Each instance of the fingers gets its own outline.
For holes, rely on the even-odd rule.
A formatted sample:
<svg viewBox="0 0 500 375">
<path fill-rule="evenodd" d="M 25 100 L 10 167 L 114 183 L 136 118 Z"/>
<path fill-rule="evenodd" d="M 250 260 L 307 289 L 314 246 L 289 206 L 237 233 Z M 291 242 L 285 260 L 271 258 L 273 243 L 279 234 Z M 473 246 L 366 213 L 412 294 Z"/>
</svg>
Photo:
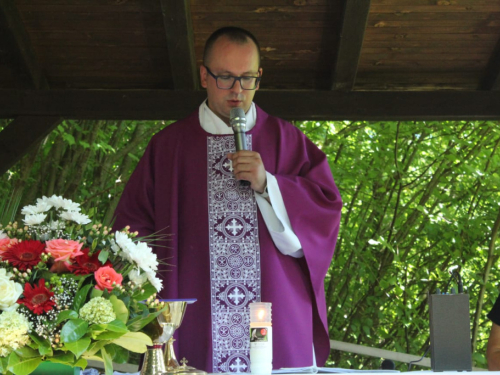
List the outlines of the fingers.
<svg viewBox="0 0 500 375">
<path fill-rule="evenodd" d="M 231 161 L 234 175 L 237 180 L 245 180 L 250 182 L 251 188 L 259 192 L 264 190 L 266 179 L 266 172 L 261 158 L 259 153 L 252 151 L 245 150 L 226 155 Z"/>
</svg>

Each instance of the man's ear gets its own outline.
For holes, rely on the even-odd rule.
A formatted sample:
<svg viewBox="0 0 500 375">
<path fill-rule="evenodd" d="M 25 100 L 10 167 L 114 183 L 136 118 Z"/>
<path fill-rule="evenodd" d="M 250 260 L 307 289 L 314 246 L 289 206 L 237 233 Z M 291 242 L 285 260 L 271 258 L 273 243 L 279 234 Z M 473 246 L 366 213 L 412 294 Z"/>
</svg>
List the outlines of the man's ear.
<svg viewBox="0 0 500 375">
<path fill-rule="evenodd" d="M 206 66 L 201 65 L 200 68 L 200 79 L 201 85 L 203 88 L 207 88 L 207 71 L 205 67 Z"/>
<path fill-rule="evenodd" d="M 263 69 L 261 68 L 259 68 L 259 76 L 262 77 L 263 71 Z M 256 88 L 257 91 L 260 87 L 260 80 Z"/>
</svg>

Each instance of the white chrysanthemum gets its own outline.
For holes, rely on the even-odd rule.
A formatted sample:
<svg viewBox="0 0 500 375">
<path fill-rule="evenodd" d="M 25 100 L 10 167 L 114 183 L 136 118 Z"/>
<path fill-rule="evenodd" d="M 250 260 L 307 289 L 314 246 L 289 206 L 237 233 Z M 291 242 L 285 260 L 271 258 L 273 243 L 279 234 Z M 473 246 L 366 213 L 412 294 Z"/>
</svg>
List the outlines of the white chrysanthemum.
<svg viewBox="0 0 500 375">
<path fill-rule="evenodd" d="M 72 201 L 68 199 L 64 199 L 62 208 L 67 211 L 73 211 L 78 212 L 82 209 L 80 209 L 80 204 Z"/>
<path fill-rule="evenodd" d="M 11 311 L 4 311 L 0 316 L 0 332 L 3 332 L 0 336 L 0 357 L 5 357 L 13 351 L 23 347 L 29 343 L 30 339 L 28 335 L 30 328 L 30 324 L 26 317 L 15 310 Z"/>
<path fill-rule="evenodd" d="M 111 248 L 114 254 L 118 254 L 121 250 L 119 246 L 117 244 L 114 239 L 112 239 L 110 240 L 111 246 Z"/>
<path fill-rule="evenodd" d="M 154 254 L 151 247 L 147 246 L 147 244 L 143 242 L 139 242 L 136 246 L 136 252 L 139 256 L 137 262 L 138 266 L 144 270 L 150 269 L 157 272 L 158 267 L 158 263 L 156 254 Z"/>
<path fill-rule="evenodd" d="M 149 281 L 157 291 L 158 292 L 160 292 L 161 291 L 163 287 L 162 284 L 162 280 L 157 277 L 155 272 L 150 270 L 151 271 L 146 271 L 146 275 L 147 275 Z"/>
<path fill-rule="evenodd" d="M 78 224 L 84 225 L 90 223 L 91 221 L 87 215 L 78 212 L 72 211 L 64 211 L 58 216 L 63 219 L 76 222 Z"/>
<path fill-rule="evenodd" d="M 63 207 L 65 203 L 64 204 L 65 199 L 61 196 L 58 196 L 54 195 L 49 198 L 48 199 L 48 203 L 49 203 L 54 207 L 57 209 L 61 208 Z"/>
<path fill-rule="evenodd" d="M 118 244 L 118 245 L 122 250 L 127 247 L 131 244 L 133 244 L 133 242 L 128 236 L 128 235 L 120 231 L 116 231 L 115 234 L 116 243 Z"/>
<path fill-rule="evenodd" d="M 6 233 L 2 230 L 0 228 L 0 240 L 2 239 L 9 238 Z"/>
<path fill-rule="evenodd" d="M 138 286 L 140 286 L 145 283 L 148 279 L 147 274 L 145 273 L 140 274 L 140 270 L 134 268 L 134 269 L 131 270 L 128 275 L 129 279 Z"/>
<path fill-rule="evenodd" d="M 40 224 L 44 221 L 47 216 L 46 214 L 41 213 L 39 214 L 26 215 L 24 220 L 25 225 L 31 226 Z"/>
<path fill-rule="evenodd" d="M 47 197 L 43 196 L 42 198 L 38 198 L 36 208 L 39 213 L 49 211 L 53 206 Z"/>
<path fill-rule="evenodd" d="M 39 212 L 36 206 L 32 205 L 28 205 L 22 208 L 21 212 L 24 215 L 31 215 L 39 213 Z"/>
</svg>

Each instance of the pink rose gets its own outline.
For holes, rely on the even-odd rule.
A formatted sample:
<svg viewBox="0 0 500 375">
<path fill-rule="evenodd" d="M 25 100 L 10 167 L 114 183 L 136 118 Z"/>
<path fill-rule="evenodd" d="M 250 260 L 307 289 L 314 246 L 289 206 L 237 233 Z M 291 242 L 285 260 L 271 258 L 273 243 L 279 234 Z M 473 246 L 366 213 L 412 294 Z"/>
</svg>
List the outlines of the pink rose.
<svg viewBox="0 0 500 375">
<path fill-rule="evenodd" d="M 13 245 L 18 243 L 19 242 L 18 239 L 14 238 L 13 239 L 7 238 L 3 238 L 5 239 L 0 239 L 0 257 L 1 259 L 1 254 L 6 251 Z"/>
<path fill-rule="evenodd" d="M 123 276 L 115 271 L 111 266 L 105 266 L 100 268 L 94 273 L 97 284 L 95 288 L 101 290 L 107 289 L 108 291 L 112 291 L 113 287 L 122 284 Z"/>
<path fill-rule="evenodd" d="M 45 252 L 50 253 L 53 258 L 55 258 L 55 262 L 60 261 L 69 262 L 69 259 L 84 254 L 80 251 L 83 245 L 83 244 L 76 241 L 60 239 L 56 239 L 45 242 L 46 247 Z"/>
</svg>

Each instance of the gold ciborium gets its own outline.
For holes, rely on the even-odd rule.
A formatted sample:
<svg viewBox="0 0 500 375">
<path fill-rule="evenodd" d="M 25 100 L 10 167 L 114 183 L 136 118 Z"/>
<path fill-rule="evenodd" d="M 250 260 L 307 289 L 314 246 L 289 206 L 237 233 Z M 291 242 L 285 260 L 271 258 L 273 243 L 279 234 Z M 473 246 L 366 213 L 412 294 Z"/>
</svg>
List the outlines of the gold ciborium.
<svg viewBox="0 0 500 375">
<path fill-rule="evenodd" d="M 154 320 L 144 327 L 143 331 L 153 340 L 153 346 L 148 348 L 146 352 L 141 370 L 140 375 L 159 375 L 172 369 L 166 366 L 166 359 L 163 350 L 164 343 L 173 342 L 173 335 L 175 331 L 180 325 L 184 316 L 187 304 L 194 303 L 196 299 L 188 300 L 159 300 L 166 303 L 166 309 Z M 172 345 L 167 343 L 165 352 L 171 352 L 175 361 L 174 366 L 176 362 L 178 367 L 182 367 L 177 363 Z"/>
</svg>

